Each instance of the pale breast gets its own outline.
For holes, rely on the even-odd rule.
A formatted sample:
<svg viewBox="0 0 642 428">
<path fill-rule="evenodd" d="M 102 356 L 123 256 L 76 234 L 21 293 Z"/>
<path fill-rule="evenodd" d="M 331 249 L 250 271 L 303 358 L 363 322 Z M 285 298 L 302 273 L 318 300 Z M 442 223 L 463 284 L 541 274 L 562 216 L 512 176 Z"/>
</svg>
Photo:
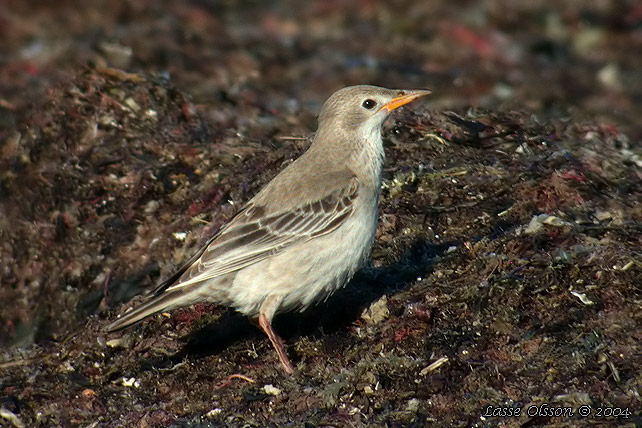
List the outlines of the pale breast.
<svg viewBox="0 0 642 428">
<path fill-rule="evenodd" d="M 292 247 L 282 253 L 243 269 L 237 274 L 231 287 L 227 289 L 230 304 L 240 312 L 250 316 L 258 314 L 259 307 L 265 298 L 272 295 L 280 296 L 282 301 L 279 311 L 288 310 L 302 310 L 319 300 L 323 300 L 348 281 L 359 267 L 363 265 L 370 251 L 375 235 L 377 220 L 377 195 L 370 195 L 367 201 L 357 204 L 359 208 L 341 226 L 331 233 Z"/>
</svg>

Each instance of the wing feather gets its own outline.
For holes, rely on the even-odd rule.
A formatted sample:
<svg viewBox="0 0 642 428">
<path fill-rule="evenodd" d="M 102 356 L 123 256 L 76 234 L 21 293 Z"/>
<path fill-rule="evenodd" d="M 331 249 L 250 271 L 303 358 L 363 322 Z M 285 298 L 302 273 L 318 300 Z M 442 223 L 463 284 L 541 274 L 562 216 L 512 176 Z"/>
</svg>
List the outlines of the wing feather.
<svg viewBox="0 0 642 428">
<path fill-rule="evenodd" d="M 155 293 L 159 293 L 176 289 L 233 272 L 277 254 L 291 246 L 328 233 L 340 226 L 354 210 L 354 202 L 358 194 L 359 187 L 356 179 L 351 179 L 348 186 L 330 193 L 321 199 L 306 204 L 295 210 L 268 215 L 263 207 L 256 206 L 251 202 L 225 225 L 221 229 L 209 242 L 172 277 L 172 283 L 165 282 Z"/>
</svg>

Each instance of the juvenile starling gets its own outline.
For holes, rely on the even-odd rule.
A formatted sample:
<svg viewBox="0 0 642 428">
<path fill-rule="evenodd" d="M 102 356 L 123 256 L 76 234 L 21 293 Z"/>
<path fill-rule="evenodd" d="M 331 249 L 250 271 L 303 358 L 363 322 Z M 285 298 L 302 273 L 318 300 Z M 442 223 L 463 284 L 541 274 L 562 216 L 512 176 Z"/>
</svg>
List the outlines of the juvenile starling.
<svg viewBox="0 0 642 428">
<path fill-rule="evenodd" d="M 273 179 L 232 218 L 188 261 L 144 302 L 106 327 L 109 332 L 126 328 L 153 314 L 205 301 L 230 306 L 250 317 L 255 318 L 272 343 L 286 372 L 290 374 L 295 369 L 288 357 L 283 341 L 272 328 L 272 320 L 276 313 L 284 311 L 302 311 L 314 303 L 327 297 L 346 283 L 367 259 L 375 236 L 384 152 L 381 134 L 382 125 L 392 111 L 418 98 L 430 94 L 430 90 L 394 90 L 371 86 L 362 85 L 344 88 L 334 93 L 324 104 L 319 115 L 317 133 L 309 149 Z"/>
</svg>

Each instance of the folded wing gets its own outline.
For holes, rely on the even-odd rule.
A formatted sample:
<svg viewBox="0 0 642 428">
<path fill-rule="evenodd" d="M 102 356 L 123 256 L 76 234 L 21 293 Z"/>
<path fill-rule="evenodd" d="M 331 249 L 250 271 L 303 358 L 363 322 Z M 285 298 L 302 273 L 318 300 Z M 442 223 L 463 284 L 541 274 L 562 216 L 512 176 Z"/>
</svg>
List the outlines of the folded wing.
<svg viewBox="0 0 642 428">
<path fill-rule="evenodd" d="M 236 271 L 277 254 L 289 247 L 328 233 L 340 226 L 353 212 L 355 200 L 359 191 L 357 179 L 352 179 L 346 187 L 336 190 L 319 200 L 308 203 L 296 209 L 272 214 L 266 213 L 263 207 L 255 205 L 251 202 L 225 225 L 207 244 L 174 275 L 158 288 L 155 294 L 171 291 Z"/>
</svg>

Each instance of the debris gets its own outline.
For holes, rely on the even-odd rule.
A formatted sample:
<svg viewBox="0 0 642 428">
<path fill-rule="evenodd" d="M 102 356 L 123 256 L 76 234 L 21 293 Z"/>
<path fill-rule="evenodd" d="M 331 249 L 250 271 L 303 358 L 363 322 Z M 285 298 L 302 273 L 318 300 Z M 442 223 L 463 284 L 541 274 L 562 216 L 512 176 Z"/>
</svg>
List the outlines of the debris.
<svg viewBox="0 0 642 428">
<path fill-rule="evenodd" d="M 370 324 L 377 324 L 388 318 L 390 312 L 388 308 L 388 299 L 385 295 L 373 303 L 366 309 L 362 312 L 361 317 L 365 321 Z"/>
</svg>

